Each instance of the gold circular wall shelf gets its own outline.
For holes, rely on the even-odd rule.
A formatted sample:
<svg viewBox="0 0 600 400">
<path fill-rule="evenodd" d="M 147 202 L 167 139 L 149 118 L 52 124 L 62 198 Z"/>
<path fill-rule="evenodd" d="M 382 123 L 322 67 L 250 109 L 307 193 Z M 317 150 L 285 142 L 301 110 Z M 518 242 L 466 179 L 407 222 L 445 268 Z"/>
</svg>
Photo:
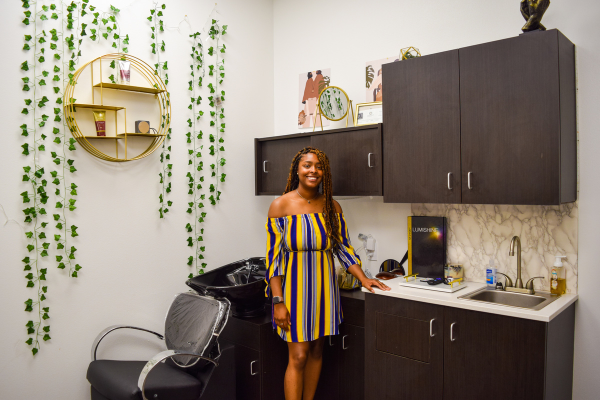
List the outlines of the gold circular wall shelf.
<svg viewBox="0 0 600 400">
<path fill-rule="evenodd" d="M 151 154 L 161 146 L 168 134 L 171 117 L 171 109 L 169 95 L 165 85 L 161 78 L 150 65 L 138 58 L 127 54 L 115 53 L 101 56 L 87 63 L 76 71 L 66 88 L 63 100 L 65 120 L 72 135 L 83 148 L 95 157 L 112 162 L 122 162 L 135 160 L 143 158 Z M 145 95 L 153 94 L 158 102 L 160 113 L 159 125 L 156 134 L 118 132 L 118 115 L 123 113 L 125 130 L 127 125 L 127 110 L 125 106 L 104 105 L 104 90 L 116 90 L 141 93 Z M 115 119 L 115 129 L 114 136 L 96 136 L 82 132 L 77 122 L 76 115 L 77 109 L 84 109 L 113 111 Z M 102 82 L 102 62 L 117 62 L 120 60 L 129 61 L 131 69 L 137 71 L 147 82 L 149 86 L 135 86 L 116 83 Z M 82 73 L 89 68 L 91 72 L 91 79 L 92 103 L 80 103 L 73 100 L 75 88 Z M 134 157 L 128 158 L 127 151 L 127 143 L 129 137 L 148 137 L 153 138 L 147 149 Z M 97 139 L 110 140 L 115 140 L 115 156 L 108 155 L 96 148 L 91 142 Z M 99 63 L 100 79 L 99 83 L 94 84 L 94 63 Z M 119 158 L 119 141 L 124 142 L 124 158 Z M 96 105 L 95 100 L 97 88 L 100 92 L 100 103 Z"/>
</svg>

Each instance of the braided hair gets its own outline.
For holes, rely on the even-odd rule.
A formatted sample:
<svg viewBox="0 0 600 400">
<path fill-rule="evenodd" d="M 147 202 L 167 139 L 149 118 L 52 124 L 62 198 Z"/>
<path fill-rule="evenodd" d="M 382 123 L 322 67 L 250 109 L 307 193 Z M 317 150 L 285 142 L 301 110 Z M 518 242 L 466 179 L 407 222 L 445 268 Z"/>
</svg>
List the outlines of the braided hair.
<svg viewBox="0 0 600 400">
<path fill-rule="evenodd" d="M 323 209 L 323 214 L 325 221 L 325 226 L 327 234 L 334 242 L 338 240 L 336 234 L 339 228 L 339 224 L 333 201 L 332 192 L 332 180 L 329 162 L 327 155 L 323 152 L 313 147 L 305 147 L 296 154 L 292 161 L 284 194 L 297 189 L 299 185 L 298 167 L 301 159 L 306 154 L 311 153 L 316 155 L 321 165 L 323 173 L 323 177 L 321 185 L 322 192 L 325 197 L 325 203 Z"/>
</svg>

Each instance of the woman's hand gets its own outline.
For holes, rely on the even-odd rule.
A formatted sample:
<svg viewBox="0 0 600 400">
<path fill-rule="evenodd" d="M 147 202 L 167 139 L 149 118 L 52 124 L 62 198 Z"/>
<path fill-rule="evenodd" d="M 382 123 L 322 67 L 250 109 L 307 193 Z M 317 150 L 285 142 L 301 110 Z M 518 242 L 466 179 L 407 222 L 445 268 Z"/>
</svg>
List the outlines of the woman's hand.
<svg viewBox="0 0 600 400">
<path fill-rule="evenodd" d="M 376 279 L 369 279 L 364 273 L 364 272 L 358 264 L 355 264 L 348 267 L 348 271 L 360 281 L 363 287 L 367 288 L 371 293 L 374 293 L 373 286 L 385 291 L 390 290 L 390 288 L 382 282 Z"/>
<path fill-rule="evenodd" d="M 291 323 L 291 319 L 290 314 L 287 308 L 284 303 L 279 303 L 274 306 L 274 320 L 278 327 L 286 331 L 290 330 Z"/>
<path fill-rule="evenodd" d="M 365 278 L 365 279 L 361 281 L 363 287 L 367 288 L 371 293 L 375 293 L 372 287 L 374 286 L 382 290 L 386 291 L 390 290 L 390 287 L 389 287 L 382 282 L 376 279 L 371 279 Z"/>
</svg>

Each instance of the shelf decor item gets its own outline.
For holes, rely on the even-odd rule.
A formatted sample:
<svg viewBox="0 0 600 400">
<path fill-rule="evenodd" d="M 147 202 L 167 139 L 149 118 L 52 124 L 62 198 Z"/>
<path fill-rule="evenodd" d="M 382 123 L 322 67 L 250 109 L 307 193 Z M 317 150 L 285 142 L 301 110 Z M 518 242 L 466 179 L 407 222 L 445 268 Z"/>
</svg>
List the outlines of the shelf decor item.
<svg viewBox="0 0 600 400">
<path fill-rule="evenodd" d="M 318 112 L 315 114 L 313 126 L 313 132 L 316 126 L 317 116 L 319 116 L 321 128 L 323 131 L 322 120 L 322 116 L 331 121 L 339 121 L 346 117 L 346 126 L 348 126 L 349 113 L 352 112 L 352 118 L 354 121 L 354 112 L 352 108 L 352 102 L 344 90 L 336 86 L 326 86 L 320 93 L 317 104 Z"/>
<path fill-rule="evenodd" d="M 356 105 L 356 112 L 354 116 L 354 125 L 357 126 L 367 125 L 381 123 L 383 122 L 382 103 L 381 101 L 375 101 L 377 102 L 361 103 Z"/>
<path fill-rule="evenodd" d="M 135 133 L 149 133 L 150 129 L 150 126 L 149 121 L 145 121 L 140 120 L 136 121 L 135 122 Z"/>
<path fill-rule="evenodd" d="M 95 157 L 112 162 L 123 162 L 141 159 L 151 154 L 160 147 L 167 135 L 171 118 L 171 109 L 169 97 L 165 84 L 159 75 L 154 73 L 154 68 L 140 59 L 129 54 L 113 53 L 98 57 L 85 64 L 75 72 L 64 92 L 64 113 L 67 125 L 72 135 L 83 148 Z M 104 90 L 116 90 L 139 93 L 144 95 L 153 94 L 158 104 L 159 116 L 156 134 L 145 132 L 127 133 L 127 107 L 119 105 L 104 105 Z M 114 135 L 106 136 L 98 136 L 86 131 L 82 132 L 76 118 L 81 118 L 84 109 L 101 110 L 105 116 L 107 111 L 114 111 Z M 109 65 L 124 61 L 130 63 L 130 73 L 135 71 L 148 82 L 148 86 L 138 86 L 127 84 L 102 82 L 102 64 Z M 78 81 L 86 69 L 90 69 L 91 77 L 91 103 L 80 103 L 75 98 L 75 90 Z M 149 137 L 153 138 L 147 148 L 134 156 L 128 157 L 128 137 Z M 95 147 L 92 143 L 93 139 L 115 140 L 115 156 L 109 155 Z M 118 118 L 120 114 L 124 119 L 124 132 L 118 133 Z M 124 156 L 119 158 L 119 140 L 124 140 Z M 100 78 L 98 83 L 94 81 L 96 63 L 98 66 Z M 104 135 L 108 134 L 109 130 L 105 120 Z M 100 102 L 96 104 L 97 92 L 99 90 Z"/>
<path fill-rule="evenodd" d="M 400 59 L 403 60 L 419 57 L 421 57 L 421 56 L 420 50 L 415 47 L 410 47 L 402 48 L 400 51 Z"/>
<path fill-rule="evenodd" d="M 527 22 L 522 28 L 523 33 L 537 30 L 544 31 L 546 30 L 545 26 L 541 24 L 541 20 L 544 14 L 548 8 L 550 4 L 550 0 L 521 0 L 520 5 L 520 10 L 522 15 Z"/>
</svg>

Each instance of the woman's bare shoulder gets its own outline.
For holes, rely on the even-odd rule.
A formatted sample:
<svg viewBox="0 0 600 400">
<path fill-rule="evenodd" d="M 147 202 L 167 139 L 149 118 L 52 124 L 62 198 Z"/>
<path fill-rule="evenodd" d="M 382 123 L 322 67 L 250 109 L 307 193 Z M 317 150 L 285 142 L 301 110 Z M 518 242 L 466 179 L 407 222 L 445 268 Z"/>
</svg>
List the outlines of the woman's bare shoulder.
<svg viewBox="0 0 600 400">
<path fill-rule="evenodd" d="M 275 199 L 271 204 L 268 213 L 268 218 L 278 218 L 283 217 L 288 215 L 287 211 L 289 204 L 289 193 L 287 193 Z"/>
<path fill-rule="evenodd" d="M 342 213 L 342 209 L 339 203 L 335 200 L 333 200 L 334 207 L 336 212 L 338 213 Z"/>
</svg>

